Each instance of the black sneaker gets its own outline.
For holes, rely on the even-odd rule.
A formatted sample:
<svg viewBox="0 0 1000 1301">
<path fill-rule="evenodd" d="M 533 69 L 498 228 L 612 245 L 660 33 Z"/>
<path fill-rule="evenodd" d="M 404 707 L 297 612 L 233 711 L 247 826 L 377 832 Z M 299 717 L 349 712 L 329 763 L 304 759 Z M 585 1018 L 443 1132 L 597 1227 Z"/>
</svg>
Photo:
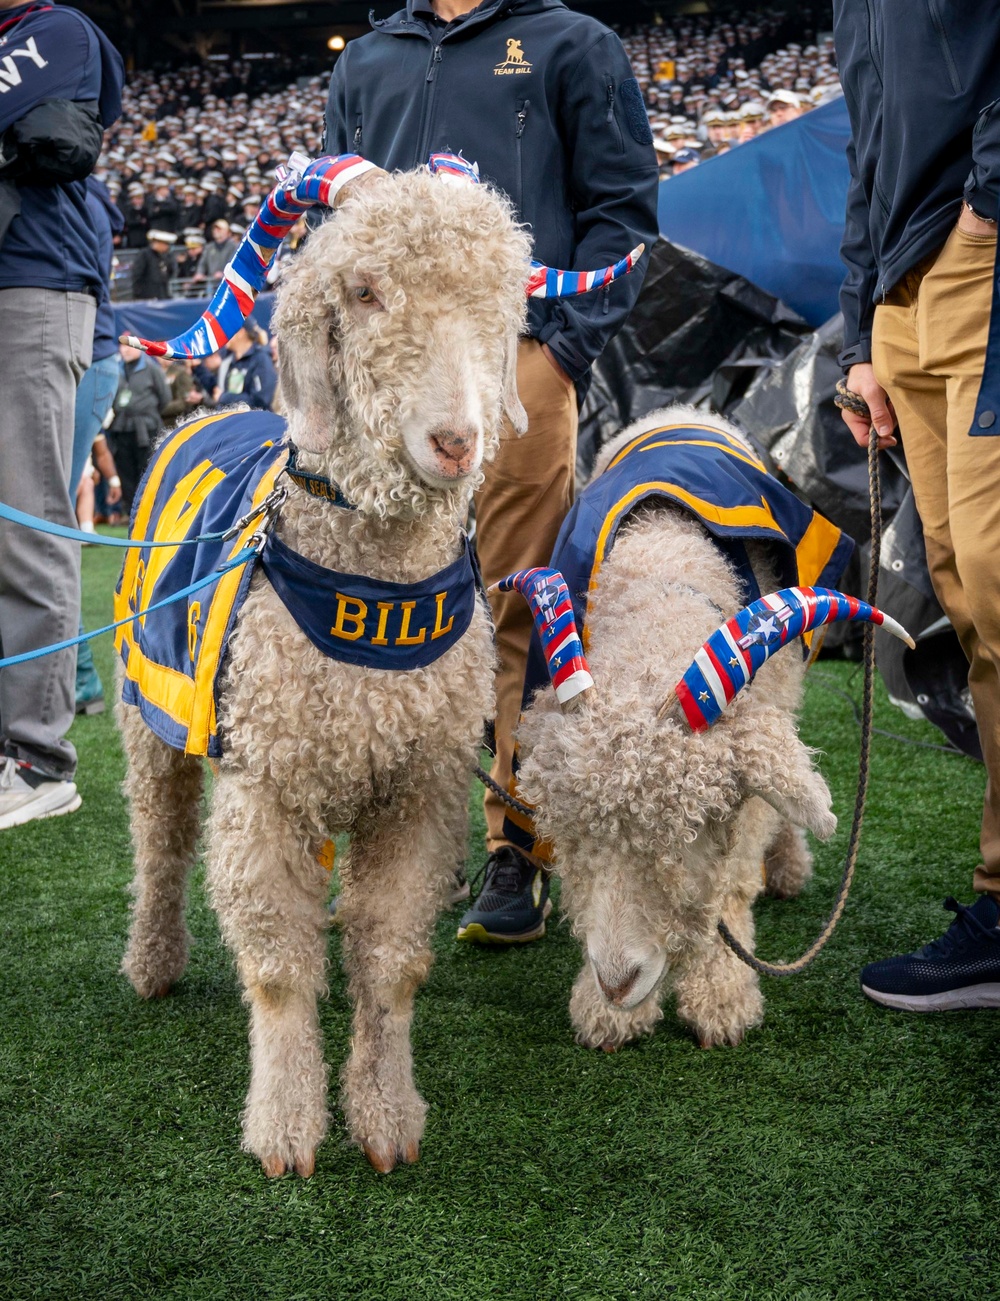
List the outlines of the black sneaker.
<svg viewBox="0 0 1000 1301">
<path fill-rule="evenodd" d="M 945 1010 L 1000 1007 L 1000 907 L 990 895 L 983 894 L 971 908 L 961 905 L 952 898 L 945 900 L 944 907 L 958 915 L 945 934 L 919 951 L 870 964 L 861 971 L 861 989 L 870 999 L 888 1007 L 919 1012 Z"/>
<path fill-rule="evenodd" d="M 501 944 L 529 942 L 545 935 L 545 920 L 551 911 L 548 874 L 535 866 L 523 855 L 511 846 L 505 846 L 489 855 L 482 870 L 483 885 L 473 905 L 462 917 L 457 934 L 459 940 Z"/>
</svg>

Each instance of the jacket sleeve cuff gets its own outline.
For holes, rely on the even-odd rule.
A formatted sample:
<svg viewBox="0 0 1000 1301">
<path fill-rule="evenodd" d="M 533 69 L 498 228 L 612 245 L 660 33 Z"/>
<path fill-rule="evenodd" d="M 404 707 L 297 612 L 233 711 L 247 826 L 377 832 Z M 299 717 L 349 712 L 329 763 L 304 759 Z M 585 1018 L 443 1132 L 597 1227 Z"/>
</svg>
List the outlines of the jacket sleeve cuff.
<svg viewBox="0 0 1000 1301">
<path fill-rule="evenodd" d="M 858 341 L 845 349 L 838 355 L 838 362 L 845 373 L 855 364 L 871 363 L 871 340 L 866 338 Z"/>
<path fill-rule="evenodd" d="M 591 364 L 577 349 L 561 329 L 557 321 L 549 321 L 538 333 L 539 341 L 549 347 L 562 368 L 575 383 L 587 375 Z"/>
</svg>

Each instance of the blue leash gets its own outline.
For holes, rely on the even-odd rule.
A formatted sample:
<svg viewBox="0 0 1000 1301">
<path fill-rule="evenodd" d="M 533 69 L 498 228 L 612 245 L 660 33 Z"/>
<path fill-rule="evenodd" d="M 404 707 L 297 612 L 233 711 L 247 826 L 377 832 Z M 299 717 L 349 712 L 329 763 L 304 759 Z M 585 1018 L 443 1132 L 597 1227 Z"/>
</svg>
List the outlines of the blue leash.
<svg viewBox="0 0 1000 1301">
<path fill-rule="evenodd" d="M 0 503 L 0 518 L 54 536 L 86 543 L 127 549 L 183 546 L 209 542 L 225 541 L 238 535 L 255 517 L 271 507 L 273 494 L 269 494 L 260 505 L 226 530 L 173 541 L 146 540 L 130 538 L 114 538 L 87 532 L 47 521 Z"/>
<path fill-rule="evenodd" d="M 217 581 L 226 573 L 241 566 L 258 555 L 258 546 L 249 545 L 236 554 L 232 559 L 208 576 L 195 582 L 166 598 L 130 615 L 126 618 L 98 629 L 43 648 L 0 659 L 0 669 L 32 660 L 76 646 L 85 641 L 116 629 L 176 601 L 184 599 L 195 592 Z M 150 545 L 130 543 L 127 545 Z M 69 533 L 73 530 L 62 530 Z"/>
</svg>

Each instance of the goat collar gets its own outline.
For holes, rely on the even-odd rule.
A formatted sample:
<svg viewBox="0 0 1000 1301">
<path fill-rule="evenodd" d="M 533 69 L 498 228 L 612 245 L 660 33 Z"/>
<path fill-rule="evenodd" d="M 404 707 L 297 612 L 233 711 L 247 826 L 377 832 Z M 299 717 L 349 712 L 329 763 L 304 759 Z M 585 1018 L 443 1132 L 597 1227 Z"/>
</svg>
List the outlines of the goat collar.
<svg viewBox="0 0 1000 1301">
<path fill-rule="evenodd" d="M 295 485 L 301 488 L 311 496 L 321 498 L 340 508 L 353 510 L 357 508 L 345 498 L 340 489 L 326 477 L 306 472 L 298 467 L 298 450 L 294 444 L 289 443 L 289 453 L 284 473 Z"/>
</svg>

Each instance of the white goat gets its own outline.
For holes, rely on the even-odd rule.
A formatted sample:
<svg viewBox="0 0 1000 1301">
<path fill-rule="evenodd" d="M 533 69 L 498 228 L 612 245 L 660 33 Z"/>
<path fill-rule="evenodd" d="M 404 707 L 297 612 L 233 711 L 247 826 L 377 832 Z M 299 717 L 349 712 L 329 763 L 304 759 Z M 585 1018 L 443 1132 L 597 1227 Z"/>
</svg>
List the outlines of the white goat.
<svg viewBox="0 0 1000 1301">
<path fill-rule="evenodd" d="M 747 948 L 753 945 L 752 903 L 763 887 L 763 864 L 772 893 L 794 895 L 811 873 L 811 859 L 800 826 L 825 839 L 836 829 L 828 790 L 795 730 L 805 666 L 794 648 L 770 661 L 709 731 L 694 733 L 677 717 L 657 718 L 660 706 L 711 633 L 744 605 L 736 572 L 707 531 L 689 512 L 659 496 L 630 513 L 588 596 L 587 613 L 588 658 L 596 685 L 573 712 L 562 713 L 550 689 L 538 690 L 519 728 L 521 792 L 537 807 L 537 832 L 554 847 L 564 907 L 584 950 L 584 963 L 571 993 L 571 1017 L 579 1042 L 610 1051 L 651 1030 L 662 1016 L 661 999 L 671 981 L 680 1018 L 692 1026 L 702 1045 L 737 1044 L 763 1014 L 757 975 L 725 947 L 716 929 L 721 919 Z M 623 432 L 601 454 L 592 483 L 640 433 L 678 424 L 718 430 L 735 449 L 750 450 L 732 425 L 689 408 L 658 411 Z M 780 586 L 765 543 L 748 542 L 747 554 L 762 593 Z"/>
</svg>

